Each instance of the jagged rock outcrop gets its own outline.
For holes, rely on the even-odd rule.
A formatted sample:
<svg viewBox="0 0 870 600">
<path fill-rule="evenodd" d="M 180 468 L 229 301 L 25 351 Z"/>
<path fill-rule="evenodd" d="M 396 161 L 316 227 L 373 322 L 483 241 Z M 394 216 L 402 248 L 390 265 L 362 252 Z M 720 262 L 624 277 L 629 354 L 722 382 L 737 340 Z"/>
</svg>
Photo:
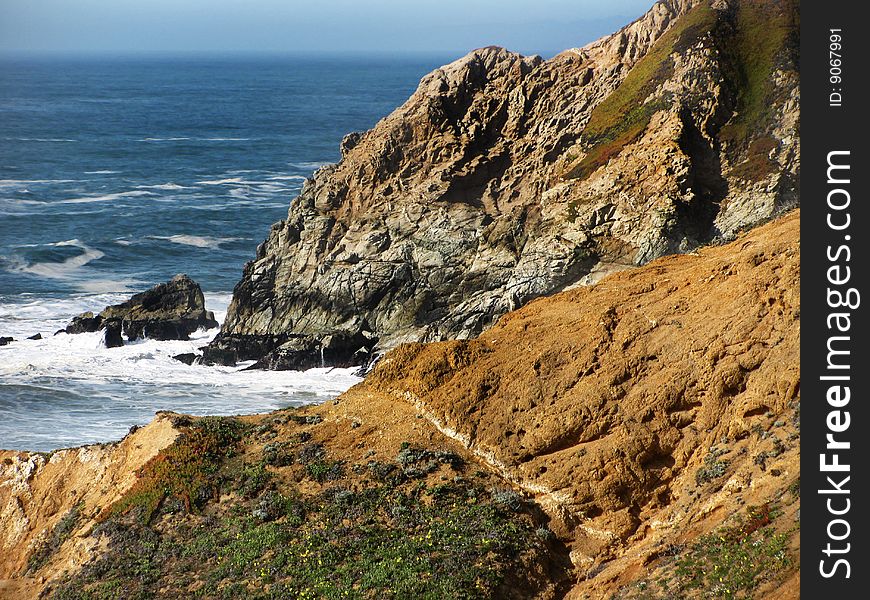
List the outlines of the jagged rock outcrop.
<svg viewBox="0 0 870 600">
<path fill-rule="evenodd" d="M 685 251 L 759 223 L 797 203 L 798 149 L 797 3 L 768 0 L 668 0 L 657 3 L 645 16 L 610 37 L 549 59 L 522 56 L 497 47 L 482 48 L 426 76 L 406 103 L 367 132 L 349 134 L 343 141 L 341 162 L 320 169 L 291 204 L 287 219 L 276 224 L 239 281 L 221 333 L 205 353 L 207 363 L 262 358 L 275 350 L 286 355 L 302 344 L 310 355 L 305 364 L 320 361 L 323 337 L 340 335 L 366 344 L 340 348 L 342 358 L 357 353 L 358 360 L 403 341 L 471 338 L 500 316 L 532 299 L 665 254 Z M 281 366 L 281 360 L 266 358 L 264 365 Z"/>
<path fill-rule="evenodd" d="M 148 338 L 160 340 L 187 340 L 191 334 L 200 328 L 210 329 L 218 326 L 213 313 L 205 309 L 204 295 L 199 285 L 185 274 L 178 274 L 166 283 L 158 284 L 148 290 L 134 295 L 128 300 L 120 304 L 107 307 L 97 315 L 87 312 L 75 317 L 63 331 L 72 334 L 105 330 L 104 339 L 107 347 L 123 346 L 122 333 L 131 341 L 141 338 Z"/>
</svg>

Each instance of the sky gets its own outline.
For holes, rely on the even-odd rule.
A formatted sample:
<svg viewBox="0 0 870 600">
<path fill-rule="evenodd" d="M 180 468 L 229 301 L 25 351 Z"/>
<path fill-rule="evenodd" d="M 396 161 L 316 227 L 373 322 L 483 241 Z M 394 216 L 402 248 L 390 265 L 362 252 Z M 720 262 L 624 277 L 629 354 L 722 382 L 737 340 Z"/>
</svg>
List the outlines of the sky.
<svg viewBox="0 0 870 600">
<path fill-rule="evenodd" d="M 292 0 L 0 0 L 0 54 L 56 53 L 67 54 L 210 53 L 396 53 L 461 52 L 487 45 L 498 45 L 526 54 L 552 55 L 564 49 L 582 45 L 615 30 L 643 14 L 655 0 Z"/>
</svg>

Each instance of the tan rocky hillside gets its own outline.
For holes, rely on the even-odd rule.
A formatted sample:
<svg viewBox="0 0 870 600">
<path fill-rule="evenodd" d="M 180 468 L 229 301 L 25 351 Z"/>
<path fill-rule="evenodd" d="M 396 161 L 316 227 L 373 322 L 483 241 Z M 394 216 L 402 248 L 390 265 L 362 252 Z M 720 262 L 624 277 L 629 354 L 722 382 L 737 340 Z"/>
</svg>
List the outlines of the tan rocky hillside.
<svg viewBox="0 0 870 600">
<path fill-rule="evenodd" d="M 51 457 L 0 452 L 1 596 L 71 598 L 190 597 L 427 597 L 643 599 L 700 598 L 799 598 L 799 210 L 727 243 L 611 275 L 596 284 L 540 299 L 506 316 L 476 340 L 405 345 L 387 354 L 363 383 L 326 405 L 235 419 L 198 421 L 167 414 L 115 446 L 60 452 Z"/>
<path fill-rule="evenodd" d="M 502 315 L 536 298 L 630 265 L 640 265 L 665 254 L 688 251 L 715 238 L 727 238 L 796 204 L 799 169 L 797 39 L 797 2 L 790 0 L 662 0 L 638 21 L 587 47 L 566 51 L 551 59 L 525 57 L 497 47 L 482 48 L 426 76 L 406 103 L 366 132 L 346 136 L 340 163 L 320 169 L 291 204 L 287 219 L 275 224 L 238 284 L 221 335 L 205 352 L 205 362 L 229 363 L 256 358 L 264 368 L 302 368 L 321 364 L 362 364 L 379 351 L 402 342 L 471 338 Z"/>
</svg>

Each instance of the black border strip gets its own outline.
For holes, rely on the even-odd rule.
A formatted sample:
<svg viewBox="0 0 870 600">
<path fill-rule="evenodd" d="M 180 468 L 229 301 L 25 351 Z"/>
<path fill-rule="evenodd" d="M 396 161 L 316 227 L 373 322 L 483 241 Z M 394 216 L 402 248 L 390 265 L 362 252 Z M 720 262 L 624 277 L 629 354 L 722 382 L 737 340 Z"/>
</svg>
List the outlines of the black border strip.
<svg viewBox="0 0 870 600">
<path fill-rule="evenodd" d="M 801 293 L 803 305 L 801 356 L 803 378 L 801 416 L 801 589 L 803 598 L 861 599 L 870 597 L 870 541 L 868 522 L 870 479 L 868 441 L 870 437 L 870 335 L 868 331 L 870 252 L 870 220 L 868 184 L 870 177 L 866 133 L 870 110 L 866 81 L 870 56 L 870 30 L 862 17 L 866 6 L 863 2 L 832 0 L 801 2 Z"/>
</svg>

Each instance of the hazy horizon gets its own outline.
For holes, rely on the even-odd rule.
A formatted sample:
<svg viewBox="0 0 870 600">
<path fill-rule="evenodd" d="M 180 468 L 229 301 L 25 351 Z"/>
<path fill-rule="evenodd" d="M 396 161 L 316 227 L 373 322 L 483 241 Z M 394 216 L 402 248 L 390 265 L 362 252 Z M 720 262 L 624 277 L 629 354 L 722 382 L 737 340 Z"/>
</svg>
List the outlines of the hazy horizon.
<svg viewBox="0 0 870 600">
<path fill-rule="evenodd" d="M 79 0 L 73 4 L 63 0 L 5 0 L 0 6 L 0 55 L 9 56 L 254 55 L 317 54 L 461 54 L 481 46 L 498 45 L 525 54 L 551 55 L 570 47 L 580 46 L 612 32 L 643 14 L 653 4 L 653 0 L 613 0 L 604 5 L 594 0 L 539 0 L 535 3 L 486 0 L 471 3 L 458 0 L 421 0 L 409 6 L 396 0 L 370 0 L 364 7 L 349 0 L 323 0 L 317 4 L 271 0 L 244 3 L 237 0 L 154 0 L 144 3 L 127 0 Z"/>
</svg>

